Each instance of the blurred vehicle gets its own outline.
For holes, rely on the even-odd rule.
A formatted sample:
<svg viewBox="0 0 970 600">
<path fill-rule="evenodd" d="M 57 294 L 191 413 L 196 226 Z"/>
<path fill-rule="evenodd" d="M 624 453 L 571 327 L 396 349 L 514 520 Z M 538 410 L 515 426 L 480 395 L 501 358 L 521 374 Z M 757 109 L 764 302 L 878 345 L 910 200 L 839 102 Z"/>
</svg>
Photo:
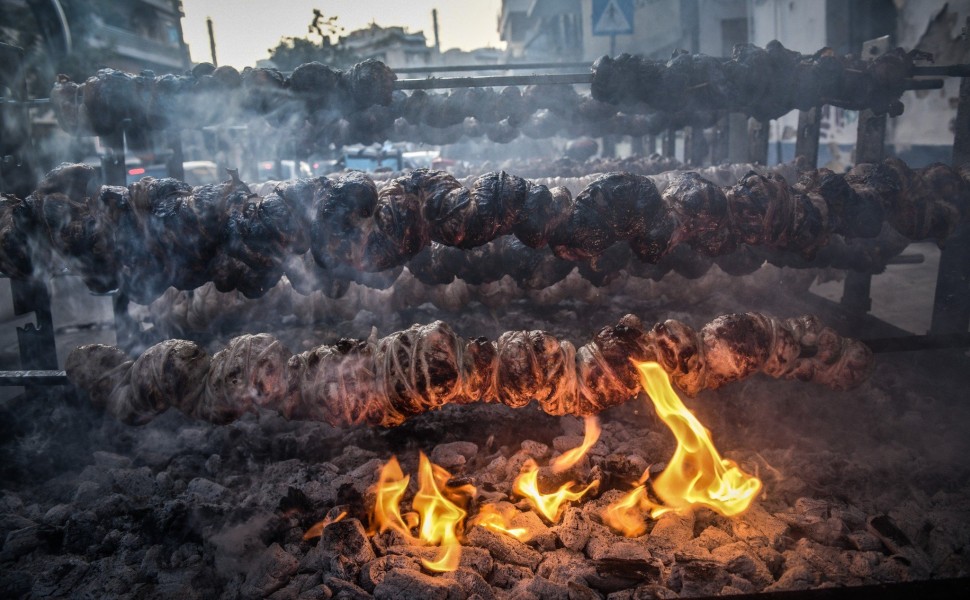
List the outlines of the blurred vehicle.
<svg viewBox="0 0 970 600">
<path fill-rule="evenodd" d="M 218 173 L 218 166 L 213 161 L 188 161 L 183 163 L 184 181 L 194 187 L 197 186 L 218 183 L 229 178 L 224 174 Z"/>
<path fill-rule="evenodd" d="M 327 159 L 321 158 L 319 159 L 311 159 L 311 168 L 315 176 L 322 176 L 338 172 L 344 169 L 343 159 Z"/>
<path fill-rule="evenodd" d="M 216 163 L 209 161 L 183 161 L 184 181 L 193 187 L 220 182 L 222 179 L 219 175 Z M 129 159 L 126 163 L 127 169 L 127 181 L 128 185 L 145 177 L 164 178 L 169 176 L 167 167 L 164 163 L 145 166 L 141 166 L 140 161 L 136 163 Z"/>
<path fill-rule="evenodd" d="M 349 146 L 344 148 L 343 161 L 346 169 L 373 172 L 401 171 L 405 167 L 402 153 L 398 150 L 359 146 Z"/>
<path fill-rule="evenodd" d="M 277 172 L 277 165 L 276 161 L 260 161 L 258 164 L 258 181 L 279 180 L 288 180 L 313 177 L 314 173 L 309 164 L 303 160 L 298 163 L 293 160 L 280 160 L 280 173 Z"/>
<path fill-rule="evenodd" d="M 406 168 L 416 169 L 419 168 L 432 168 L 435 160 L 440 159 L 440 151 L 429 150 L 417 151 L 403 152 L 402 157 Z"/>
</svg>

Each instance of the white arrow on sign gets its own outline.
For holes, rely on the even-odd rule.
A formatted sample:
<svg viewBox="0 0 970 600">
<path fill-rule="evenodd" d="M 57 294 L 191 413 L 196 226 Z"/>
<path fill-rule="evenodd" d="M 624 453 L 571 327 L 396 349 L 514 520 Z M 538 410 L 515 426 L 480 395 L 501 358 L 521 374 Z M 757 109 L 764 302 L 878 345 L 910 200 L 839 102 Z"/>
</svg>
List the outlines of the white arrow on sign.
<svg viewBox="0 0 970 600">
<path fill-rule="evenodd" d="M 632 31 L 632 25 L 618 5 L 616 0 L 610 0 L 602 12 L 598 21 L 594 24 L 593 31 L 594 34 L 601 34 L 628 33 Z"/>
</svg>

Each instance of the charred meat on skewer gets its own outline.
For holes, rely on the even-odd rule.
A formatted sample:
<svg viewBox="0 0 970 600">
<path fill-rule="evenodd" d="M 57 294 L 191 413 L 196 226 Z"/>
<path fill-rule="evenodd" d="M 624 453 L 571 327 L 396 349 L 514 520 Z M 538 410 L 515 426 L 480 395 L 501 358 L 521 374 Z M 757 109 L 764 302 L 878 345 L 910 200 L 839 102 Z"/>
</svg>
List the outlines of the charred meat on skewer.
<svg viewBox="0 0 970 600">
<path fill-rule="evenodd" d="M 195 343 L 172 339 L 152 347 L 132 363 L 121 353 L 100 345 L 83 346 L 72 352 L 65 365 L 70 379 L 92 396 L 92 402 L 127 422 L 142 423 L 170 405 L 205 421 L 226 422 L 256 408 L 272 408 L 287 417 L 325 421 L 336 426 L 364 424 L 394 426 L 415 415 L 453 403 L 496 402 L 519 408 L 535 400 L 543 411 L 555 415 L 591 415 L 635 397 L 640 387 L 632 360 L 659 362 L 677 386 L 690 395 L 745 378 L 759 372 L 775 377 L 817 382 L 839 390 L 853 388 L 868 378 L 872 354 L 864 344 L 838 335 L 811 316 L 782 320 L 754 312 L 721 316 L 698 331 L 674 319 L 648 328 L 633 314 L 598 332 L 591 342 L 578 348 L 543 331 L 511 331 L 492 342 L 484 338 L 462 339 L 443 321 L 409 328 L 378 339 L 342 341 L 294 355 L 269 334 L 238 336 L 210 359 Z"/>
</svg>

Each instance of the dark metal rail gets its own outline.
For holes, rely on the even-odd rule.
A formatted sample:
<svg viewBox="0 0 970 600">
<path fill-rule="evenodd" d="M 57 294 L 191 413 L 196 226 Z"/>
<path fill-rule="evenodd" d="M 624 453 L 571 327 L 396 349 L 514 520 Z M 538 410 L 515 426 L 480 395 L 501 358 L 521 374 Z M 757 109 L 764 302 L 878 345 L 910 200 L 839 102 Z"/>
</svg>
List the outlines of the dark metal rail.
<svg viewBox="0 0 970 600">
<path fill-rule="evenodd" d="M 587 62 L 533 62 L 531 63 L 489 64 L 475 65 L 449 65 L 395 68 L 393 72 L 406 74 L 419 73 L 493 71 L 555 69 L 591 69 L 591 64 Z"/>
</svg>

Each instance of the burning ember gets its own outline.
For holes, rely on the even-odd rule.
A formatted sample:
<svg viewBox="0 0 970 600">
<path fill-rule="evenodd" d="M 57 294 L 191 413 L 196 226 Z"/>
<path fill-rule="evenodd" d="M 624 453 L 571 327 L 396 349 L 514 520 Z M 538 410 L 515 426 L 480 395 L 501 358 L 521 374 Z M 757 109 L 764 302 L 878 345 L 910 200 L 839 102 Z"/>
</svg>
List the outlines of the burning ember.
<svg viewBox="0 0 970 600">
<path fill-rule="evenodd" d="M 714 446 L 709 432 L 684 405 L 671 386 L 667 373 L 656 362 L 635 363 L 640 375 L 641 385 L 652 401 L 658 415 L 676 436 L 677 447 L 666 468 L 651 483 L 652 491 L 661 502 L 657 503 L 651 500 L 647 490 L 648 470 L 644 473 L 635 489 L 604 511 L 603 518 L 613 528 L 629 536 L 641 535 L 647 529 L 637 512 L 649 510 L 652 519 L 672 510 L 685 510 L 697 506 L 704 506 L 726 516 L 735 516 L 744 512 L 761 489 L 761 480 L 742 471 L 732 460 L 722 458 Z"/>
<path fill-rule="evenodd" d="M 642 386 L 652 400 L 657 413 L 677 438 L 677 448 L 666 469 L 647 486 L 650 471 L 645 471 L 636 488 L 602 512 L 604 523 L 627 536 L 641 536 L 646 530 L 643 513 L 654 519 L 665 512 L 704 506 L 726 516 L 735 516 L 746 510 L 761 488 L 760 480 L 741 471 L 735 463 L 721 457 L 712 443 L 709 433 L 683 404 L 672 388 L 666 372 L 656 363 L 637 363 Z M 446 469 L 432 463 L 422 451 L 419 458 L 418 487 L 410 502 L 413 511 L 402 513 L 401 509 L 411 478 L 404 474 L 396 457 L 392 457 L 382 468 L 374 492 L 374 503 L 371 513 L 371 535 L 393 530 L 411 543 L 439 546 L 437 559 L 420 561 L 426 570 L 438 572 L 456 571 L 460 562 L 461 544 L 471 503 L 478 491 L 472 484 L 450 485 L 453 476 Z M 567 481 L 552 492 L 541 492 L 539 482 L 540 466 L 531 458 L 524 462 L 512 486 L 513 493 L 524 498 L 536 513 L 550 523 L 558 523 L 567 503 L 581 500 L 600 486 L 597 478 L 582 488 L 574 481 Z M 467 523 L 467 527 L 480 526 L 526 542 L 529 536 L 527 528 L 511 526 L 517 510 L 510 505 L 483 504 Z M 566 451 L 550 462 L 549 469 L 553 474 L 563 473 L 579 464 L 598 440 L 602 431 L 597 417 L 586 417 L 583 442 L 577 447 Z M 308 537 L 319 536 L 323 527 L 344 517 L 343 513 L 316 525 L 307 532 Z"/>
</svg>

